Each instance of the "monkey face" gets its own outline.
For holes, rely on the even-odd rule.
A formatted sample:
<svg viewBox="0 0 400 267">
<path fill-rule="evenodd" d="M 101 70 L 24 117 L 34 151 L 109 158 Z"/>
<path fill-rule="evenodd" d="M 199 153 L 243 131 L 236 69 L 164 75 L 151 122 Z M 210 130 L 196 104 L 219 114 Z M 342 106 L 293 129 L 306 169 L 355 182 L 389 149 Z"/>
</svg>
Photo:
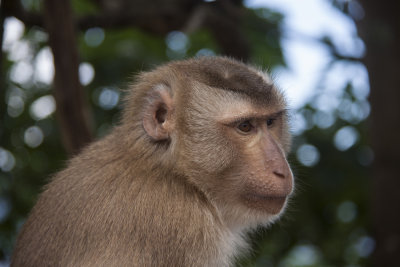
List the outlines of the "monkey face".
<svg viewBox="0 0 400 267">
<path fill-rule="evenodd" d="M 278 216 L 284 208 L 293 188 L 293 176 L 286 159 L 286 142 L 290 139 L 287 129 L 287 123 L 285 106 L 280 102 L 276 101 L 273 105 L 264 105 L 254 102 L 248 97 L 236 93 L 224 91 L 198 84 L 193 86 L 195 93 L 187 100 L 186 113 L 181 115 L 187 128 L 181 129 L 184 134 L 179 137 L 182 143 L 180 150 L 182 157 L 180 161 L 185 163 L 184 168 L 184 173 L 191 173 L 191 181 L 204 191 L 222 207 L 227 210 L 241 206 L 246 212 L 251 211 L 260 215 L 265 221 L 265 216 Z M 206 113 L 194 112 L 205 109 Z"/>
</svg>

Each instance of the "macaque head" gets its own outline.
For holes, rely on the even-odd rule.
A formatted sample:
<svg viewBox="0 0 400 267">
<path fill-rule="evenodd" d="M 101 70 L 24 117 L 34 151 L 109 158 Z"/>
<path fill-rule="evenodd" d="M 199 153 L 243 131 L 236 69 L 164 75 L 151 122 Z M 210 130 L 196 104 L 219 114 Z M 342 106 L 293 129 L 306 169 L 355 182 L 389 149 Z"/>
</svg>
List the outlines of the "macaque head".
<svg viewBox="0 0 400 267">
<path fill-rule="evenodd" d="M 141 111 L 141 126 L 149 140 L 156 149 L 164 151 L 160 157 L 160 164 L 169 165 L 171 170 L 201 191 L 211 200 L 228 223 L 233 225 L 250 224 L 268 223 L 279 216 L 293 190 L 293 175 L 286 159 L 290 146 L 290 135 L 288 129 L 287 107 L 283 97 L 266 74 L 244 64 L 230 59 L 217 57 L 205 57 L 172 63 L 152 74 L 153 83 L 142 85 L 149 87 Z"/>
</svg>

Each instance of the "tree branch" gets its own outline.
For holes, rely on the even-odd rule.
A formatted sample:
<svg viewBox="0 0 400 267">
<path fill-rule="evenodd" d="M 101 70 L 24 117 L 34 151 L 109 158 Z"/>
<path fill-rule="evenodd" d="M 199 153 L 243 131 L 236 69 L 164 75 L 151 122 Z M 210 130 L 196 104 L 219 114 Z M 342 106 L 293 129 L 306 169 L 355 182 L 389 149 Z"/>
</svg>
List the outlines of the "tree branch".
<svg viewBox="0 0 400 267">
<path fill-rule="evenodd" d="M 5 17 L 5 13 L 4 2 L 0 2 L 0 79 L 3 81 L 4 81 L 3 76 L 3 54 L 3 49 L 2 51 L 3 43 L 4 25 Z M 3 90 L 3 83 L 2 81 L 0 84 L 0 91 Z"/>
<path fill-rule="evenodd" d="M 55 88 L 55 96 L 57 107 L 57 114 L 59 119 L 63 143 L 68 153 L 75 153 L 91 140 L 92 136 L 89 124 L 89 108 L 81 85 L 79 79 L 78 71 L 79 65 L 73 19 L 69 0 L 44 0 L 44 13 L 45 25 L 49 34 L 49 43 L 54 56 L 55 74 L 54 84 Z"/>
</svg>

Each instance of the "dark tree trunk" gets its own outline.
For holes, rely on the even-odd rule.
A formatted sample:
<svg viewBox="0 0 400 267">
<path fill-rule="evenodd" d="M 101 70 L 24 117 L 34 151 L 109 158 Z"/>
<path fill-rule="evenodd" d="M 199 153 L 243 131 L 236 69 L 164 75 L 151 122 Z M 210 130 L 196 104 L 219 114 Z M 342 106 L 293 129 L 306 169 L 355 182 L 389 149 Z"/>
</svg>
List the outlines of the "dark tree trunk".
<svg viewBox="0 0 400 267">
<path fill-rule="evenodd" d="M 3 53 L 2 49 L 3 43 L 4 27 L 4 23 L 6 14 L 5 13 L 4 2 L 0 2 L 0 80 L 0 91 L 6 89 L 4 88 L 3 87 L 3 83 L 4 79 L 3 74 Z"/>
<path fill-rule="evenodd" d="M 79 62 L 76 41 L 74 23 L 73 17 L 69 0 L 44 0 L 44 19 L 46 28 L 49 34 L 49 43 L 54 56 L 55 74 L 54 85 L 55 89 L 54 93 L 57 106 L 57 113 L 60 125 L 63 143 L 68 153 L 75 153 L 92 139 L 91 130 L 89 124 L 89 109 L 84 92 L 79 80 Z"/>
<path fill-rule="evenodd" d="M 367 47 L 367 53 L 365 59 L 365 63 L 368 68 L 371 88 L 370 101 L 372 109 L 369 123 L 370 127 L 371 141 L 375 156 L 373 168 L 373 224 L 376 243 L 376 249 L 374 255 L 374 266 L 400 266 L 400 139 L 400 29 L 400 1 L 388 1 L 380 2 L 372 0 L 365 0 L 361 2 L 365 9 L 366 16 L 360 24 L 360 30 Z"/>
</svg>

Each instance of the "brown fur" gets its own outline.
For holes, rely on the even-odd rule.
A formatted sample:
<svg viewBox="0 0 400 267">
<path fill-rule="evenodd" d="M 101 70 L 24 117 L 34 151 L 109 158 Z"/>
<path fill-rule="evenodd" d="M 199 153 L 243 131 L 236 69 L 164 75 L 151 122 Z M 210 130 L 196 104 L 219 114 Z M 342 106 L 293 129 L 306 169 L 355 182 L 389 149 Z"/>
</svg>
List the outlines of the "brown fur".
<svg viewBox="0 0 400 267">
<path fill-rule="evenodd" d="M 90 145 L 70 161 L 67 168 L 56 175 L 46 187 L 26 222 L 18 238 L 12 260 L 13 266 L 229 266 L 240 251 L 244 250 L 246 246 L 243 236 L 249 230 L 259 225 L 266 225 L 279 217 L 292 190 L 293 178 L 284 156 L 289 151 L 290 136 L 288 132 L 283 97 L 261 72 L 234 60 L 218 57 L 205 58 L 173 62 L 150 72 L 141 74 L 127 96 L 122 121 L 108 136 Z M 257 131 L 247 134 L 238 131 L 234 120 L 250 114 Z M 264 122 L 265 117 L 281 112 L 274 125 L 268 128 Z"/>
</svg>

